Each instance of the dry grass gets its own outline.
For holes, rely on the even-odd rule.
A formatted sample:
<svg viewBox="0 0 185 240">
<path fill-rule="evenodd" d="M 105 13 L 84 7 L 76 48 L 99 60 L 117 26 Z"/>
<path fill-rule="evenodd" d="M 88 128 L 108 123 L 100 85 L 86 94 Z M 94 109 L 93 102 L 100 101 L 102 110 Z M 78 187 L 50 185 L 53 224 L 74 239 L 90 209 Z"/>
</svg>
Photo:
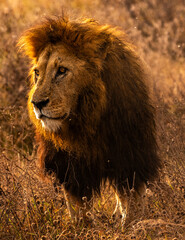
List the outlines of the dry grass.
<svg viewBox="0 0 185 240">
<path fill-rule="evenodd" d="M 0 33 L 1 37 L 0 44 L 0 147 L 0 239 L 141 239 L 184 239 L 185 235 L 185 124 L 185 26 L 184 18 L 185 10 L 184 0 L 170 1 L 151 0 L 143 1 L 128 0 L 122 1 L 105 0 L 87 1 L 83 0 L 59 1 L 55 0 L 51 1 L 37 0 L 8 1 L 4 0 L 0 4 Z M 57 186 L 57 192 L 51 183 L 44 183 L 39 178 L 36 163 L 36 148 L 34 144 L 33 127 L 30 123 L 26 110 L 26 95 L 28 83 L 27 72 L 29 65 L 28 60 L 19 55 L 15 46 L 16 42 L 22 31 L 35 21 L 45 14 L 59 14 L 66 9 L 75 16 L 83 15 L 96 18 L 101 22 L 106 22 L 119 26 L 125 30 L 133 41 L 137 45 L 141 55 L 147 64 L 151 76 L 150 84 L 157 111 L 157 118 L 159 153 L 164 165 L 158 180 L 149 186 L 145 200 L 145 209 L 142 217 L 135 216 L 135 220 L 127 226 L 122 229 L 120 225 L 111 220 L 111 214 L 115 205 L 115 200 L 111 189 L 106 188 L 102 190 L 102 197 L 95 197 L 95 226 L 84 226 L 83 223 L 72 224 L 68 216 L 61 186 Z M 51 182 L 55 180 L 53 175 Z"/>
</svg>

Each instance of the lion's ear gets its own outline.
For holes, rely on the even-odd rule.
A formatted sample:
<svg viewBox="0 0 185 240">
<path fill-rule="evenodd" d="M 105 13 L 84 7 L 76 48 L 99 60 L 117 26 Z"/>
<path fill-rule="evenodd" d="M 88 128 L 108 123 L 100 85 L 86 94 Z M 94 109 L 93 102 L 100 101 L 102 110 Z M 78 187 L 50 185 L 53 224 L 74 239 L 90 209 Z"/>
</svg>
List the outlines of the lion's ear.
<svg viewBox="0 0 185 240">
<path fill-rule="evenodd" d="M 111 45 L 111 44 L 110 40 L 106 37 L 103 38 L 95 39 L 94 39 L 90 42 L 85 42 L 83 45 L 83 52 L 88 56 L 90 56 L 96 58 L 100 60 L 104 60 L 106 57 L 108 52 Z"/>
</svg>

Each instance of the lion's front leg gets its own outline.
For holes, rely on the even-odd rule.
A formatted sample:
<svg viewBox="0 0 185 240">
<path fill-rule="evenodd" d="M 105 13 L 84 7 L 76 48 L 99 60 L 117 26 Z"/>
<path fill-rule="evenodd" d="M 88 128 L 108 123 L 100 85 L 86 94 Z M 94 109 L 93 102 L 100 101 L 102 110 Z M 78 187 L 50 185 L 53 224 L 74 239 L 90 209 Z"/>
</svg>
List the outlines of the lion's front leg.
<svg viewBox="0 0 185 240">
<path fill-rule="evenodd" d="M 64 189 L 64 194 L 66 201 L 68 211 L 73 222 L 77 222 L 79 217 L 79 213 L 80 207 L 82 207 L 80 202 L 79 199 L 78 199 L 71 195 L 70 194 L 67 190 Z"/>
<path fill-rule="evenodd" d="M 121 220 L 121 224 L 124 225 L 126 218 L 128 210 L 128 196 L 125 194 L 120 193 L 119 191 L 115 190 L 116 204 L 115 210 L 114 210 L 113 214 L 113 218 L 116 220 Z"/>
<path fill-rule="evenodd" d="M 71 218 L 74 223 L 78 223 L 81 221 L 83 221 L 85 224 L 90 223 L 93 221 L 92 214 L 91 216 L 90 212 L 89 212 L 93 205 L 92 200 L 89 201 L 88 202 L 86 197 L 77 197 L 73 195 L 67 190 L 64 187 L 64 195 L 66 200 L 67 208 L 69 212 Z"/>
<path fill-rule="evenodd" d="M 115 193 L 116 198 L 117 202 L 115 209 L 113 213 L 113 218 L 116 219 L 121 219 L 121 224 L 124 225 L 125 223 L 127 224 L 132 221 L 133 221 L 137 218 L 142 216 L 144 209 L 144 197 L 146 190 L 146 184 L 143 182 L 140 186 L 140 187 L 135 190 L 133 189 L 129 190 L 125 190 L 121 187 L 114 187 Z"/>
</svg>

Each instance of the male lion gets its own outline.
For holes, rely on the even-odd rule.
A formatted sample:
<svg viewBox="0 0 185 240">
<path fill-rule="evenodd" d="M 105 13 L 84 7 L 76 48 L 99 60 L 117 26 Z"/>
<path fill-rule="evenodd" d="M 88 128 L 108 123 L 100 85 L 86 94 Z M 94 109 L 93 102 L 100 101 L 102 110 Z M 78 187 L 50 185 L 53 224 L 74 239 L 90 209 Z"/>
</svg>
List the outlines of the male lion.
<svg viewBox="0 0 185 240">
<path fill-rule="evenodd" d="M 29 114 L 36 127 L 36 137 L 38 145 L 38 156 L 41 169 L 54 172 L 64 187 L 69 211 L 73 220 L 79 216 L 79 210 L 83 205 L 84 196 L 88 203 L 91 199 L 94 191 L 100 193 L 101 186 L 107 179 L 114 189 L 117 199 L 117 205 L 115 211 L 122 216 L 122 220 L 124 220 L 130 194 L 130 189 L 134 187 L 134 196 L 136 200 L 143 194 L 147 180 L 153 180 L 157 175 L 160 163 L 156 150 L 154 111 L 149 99 L 148 92 L 145 82 L 145 76 L 142 65 L 131 44 L 127 41 L 124 33 L 107 25 L 101 25 L 92 19 L 78 20 L 72 21 L 65 17 L 49 18 L 25 32 L 19 41 L 19 45 L 32 60 L 31 79 L 31 88 L 28 101 Z M 84 217 L 87 209 L 83 211 Z"/>
</svg>

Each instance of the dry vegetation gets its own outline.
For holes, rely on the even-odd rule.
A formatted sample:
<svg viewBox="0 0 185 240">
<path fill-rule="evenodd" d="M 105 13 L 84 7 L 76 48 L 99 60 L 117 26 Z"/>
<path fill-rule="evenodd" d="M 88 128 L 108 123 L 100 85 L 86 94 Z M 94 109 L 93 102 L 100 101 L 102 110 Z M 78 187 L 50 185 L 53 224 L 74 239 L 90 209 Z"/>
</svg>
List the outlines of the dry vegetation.
<svg viewBox="0 0 185 240">
<path fill-rule="evenodd" d="M 51 1 L 35 0 L 30 1 L 26 0 L 1 0 L 0 5 L 0 116 L 0 239 L 118 239 L 185 239 L 185 97 L 185 0 L 170 1 L 166 0 L 148 0 L 144 1 L 136 0 L 97 0 L 93 1 L 79 0 L 55 0 Z M 38 177 L 38 170 L 36 166 L 36 147 L 33 139 L 33 127 L 29 121 L 26 109 L 26 95 L 28 84 L 27 73 L 29 62 L 17 53 L 16 42 L 22 31 L 46 14 L 60 14 L 63 10 L 74 16 L 84 16 L 96 18 L 101 22 L 119 26 L 127 32 L 145 61 L 151 76 L 150 81 L 151 90 L 157 111 L 157 118 L 159 153 L 163 163 L 163 168 L 157 181 L 149 185 L 145 202 L 145 209 L 142 218 L 136 215 L 135 221 L 122 229 L 120 225 L 111 220 L 111 215 L 115 202 L 111 189 L 102 190 L 102 199 L 95 198 L 95 226 L 84 226 L 82 222 L 77 225 L 72 224 L 67 213 L 62 191 L 59 185 L 56 191 L 52 184 L 42 182 Z"/>
</svg>

